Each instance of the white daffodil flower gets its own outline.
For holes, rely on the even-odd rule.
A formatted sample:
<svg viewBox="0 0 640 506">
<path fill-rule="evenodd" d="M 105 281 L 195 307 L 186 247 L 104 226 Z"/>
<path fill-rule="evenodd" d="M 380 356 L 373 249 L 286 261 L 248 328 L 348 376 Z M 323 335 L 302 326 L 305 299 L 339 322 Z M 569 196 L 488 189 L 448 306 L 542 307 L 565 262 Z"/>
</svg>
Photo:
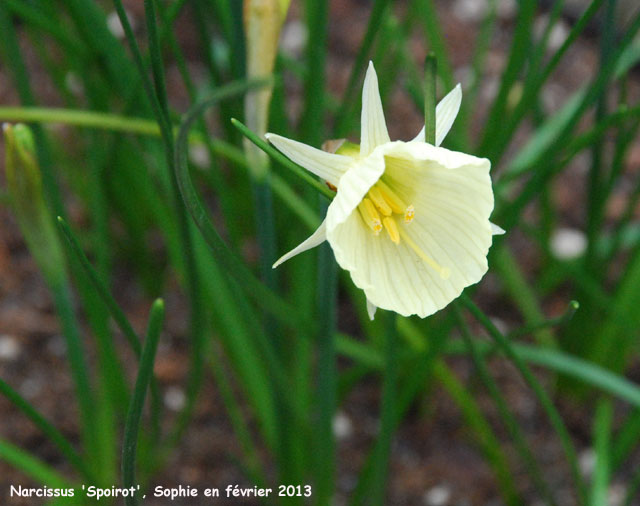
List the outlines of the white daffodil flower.
<svg viewBox="0 0 640 506">
<path fill-rule="evenodd" d="M 423 318 L 441 309 L 458 297 L 465 287 L 478 282 L 487 270 L 487 255 L 494 234 L 505 232 L 488 221 L 495 203 L 489 175 L 491 161 L 439 147 L 458 113 L 461 101 L 461 86 L 456 86 L 436 107 L 436 146 L 426 143 L 424 129 L 411 142 L 391 141 L 387 131 L 374 66 L 370 63 L 364 83 L 362 102 L 360 152 L 352 154 L 332 154 L 274 134 L 266 134 L 267 139 L 286 156 L 337 188 L 337 195 L 329 206 L 325 220 L 310 237 L 275 263 L 274 268 L 290 258 L 327 240 L 333 249 L 338 265 L 350 272 L 353 282 L 366 293 L 368 314 L 372 319 L 377 307 L 407 316 L 415 314 Z"/>
</svg>

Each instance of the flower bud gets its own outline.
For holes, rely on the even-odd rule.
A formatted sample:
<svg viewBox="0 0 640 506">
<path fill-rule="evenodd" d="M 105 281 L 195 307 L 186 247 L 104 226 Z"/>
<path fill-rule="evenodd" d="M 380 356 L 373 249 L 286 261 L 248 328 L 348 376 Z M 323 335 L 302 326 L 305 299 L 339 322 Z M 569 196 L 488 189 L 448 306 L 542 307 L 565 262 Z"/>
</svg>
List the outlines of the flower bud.
<svg viewBox="0 0 640 506">
<path fill-rule="evenodd" d="M 273 72 L 281 27 L 286 16 L 290 0 L 244 0 L 244 20 L 246 41 L 247 75 L 248 79 L 264 78 L 270 76 Z M 261 138 L 267 131 L 269 107 L 272 93 L 272 87 L 268 86 L 247 93 L 245 100 L 245 124 Z M 253 175 L 258 181 L 266 175 L 268 160 L 265 154 L 245 138 L 245 149 Z"/>
<path fill-rule="evenodd" d="M 6 175 L 9 199 L 19 226 L 29 249 L 48 282 L 57 284 L 64 276 L 64 259 L 60 243 L 44 198 L 40 171 L 35 154 L 35 147 L 32 132 L 25 124 L 12 125 L 6 124 L 2 127 L 5 135 Z"/>
</svg>

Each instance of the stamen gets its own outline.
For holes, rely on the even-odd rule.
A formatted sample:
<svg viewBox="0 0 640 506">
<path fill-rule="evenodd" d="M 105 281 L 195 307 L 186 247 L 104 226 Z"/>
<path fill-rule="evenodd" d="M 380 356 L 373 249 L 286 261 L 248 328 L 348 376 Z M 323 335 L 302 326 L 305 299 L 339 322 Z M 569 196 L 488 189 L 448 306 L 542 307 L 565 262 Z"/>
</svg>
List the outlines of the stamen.
<svg viewBox="0 0 640 506">
<path fill-rule="evenodd" d="M 383 197 L 382 192 L 375 185 L 369 190 L 368 195 L 379 211 L 385 216 L 390 216 L 392 213 L 392 209 Z"/>
<path fill-rule="evenodd" d="M 415 214 L 415 210 L 413 205 L 409 205 L 404 212 L 404 220 L 406 224 L 408 224 L 412 222 L 414 218 Z"/>
<path fill-rule="evenodd" d="M 375 185 L 381 192 L 382 196 L 394 213 L 400 214 L 404 213 L 407 207 L 403 201 L 389 188 L 389 186 L 380 179 Z"/>
<path fill-rule="evenodd" d="M 399 233 L 404 241 L 408 244 L 421 259 L 437 272 L 439 273 L 440 277 L 444 280 L 448 279 L 451 273 L 450 268 L 441 266 L 437 263 L 430 257 L 423 252 L 420 248 L 408 235 L 404 230 L 400 229 Z"/>
<path fill-rule="evenodd" d="M 366 225 L 373 231 L 375 235 L 379 234 L 383 227 L 381 222 L 380 217 L 372 201 L 368 198 L 364 198 L 358 206 L 358 209 Z"/>
<path fill-rule="evenodd" d="M 400 236 L 398 228 L 396 223 L 394 219 L 390 217 L 384 217 L 383 220 L 383 224 L 387 231 L 390 239 L 396 244 L 400 244 Z"/>
</svg>

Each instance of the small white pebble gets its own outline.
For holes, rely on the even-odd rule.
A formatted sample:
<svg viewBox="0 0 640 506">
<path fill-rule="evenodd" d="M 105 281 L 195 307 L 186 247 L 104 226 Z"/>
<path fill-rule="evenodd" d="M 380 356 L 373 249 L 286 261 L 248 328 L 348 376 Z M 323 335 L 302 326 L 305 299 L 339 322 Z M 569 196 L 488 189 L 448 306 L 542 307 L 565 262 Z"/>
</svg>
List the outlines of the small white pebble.
<svg viewBox="0 0 640 506">
<path fill-rule="evenodd" d="M 423 497 L 423 501 L 425 505 L 430 506 L 444 506 L 449 503 L 451 496 L 451 488 L 446 485 L 438 485 L 426 491 Z"/>
<path fill-rule="evenodd" d="M 477 22 L 483 19 L 489 9 L 486 0 L 455 0 L 453 7 L 453 13 L 458 19 L 464 22 Z"/>
<path fill-rule="evenodd" d="M 554 26 L 551 31 L 549 36 L 548 43 L 548 52 L 554 53 L 560 48 L 567 38 L 569 34 L 570 28 L 563 20 L 559 20 Z"/>
<path fill-rule="evenodd" d="M 491 321 L 499 331 L 503 334 L 507 334 L 510 330 L 508 324 L 503 320 L 497 317 L 491 317 L 490 319 Z"/>
<path fill-rule="evenodd" d="M 20 354 L 21 348 L 19 343 L 15 337 L 8 335 L 4 334 L 0 336 L 0 359 L 10 361 L 17 359 Z"/>
<path fill-rule="evenodd" d="M 178 387 L 172 386 L 167 388 L 164 395 L 164 403 L 167 408 L 173 411 L 178 411 L 182 409 L 185 405 L 186 401 L 186 397 L 184 391 Z"/>
<path fill-rule="evenodd" d="M 580 257 L 586 249 L 587 243 L 585 234 L 580 230 L 568 228 L 560 228 L 555 231 L 552 236 L 550 245 L 551 251 L 558 259 L 568 260 Z"/>
<path fill-rule="evenodd" d="M 352 435 L 353 431 L 353 425 L 350 418 L 342 411 L 338 411 L 333 419 L 333 432 L 335 436 L 338 440 L 347 439 Z"/>
<path fill-rule="evenodd" d="M 610 487 L 608 493 L 608 502 L 609 506 L 623 506 L 627 493 L 627 489 L 624 484 L 620 483 L 613 483 Z"/>
<path fill-rule="evenodd" d="M 583 476 L 587 477 L 591 476 L 595 468 L 596 462 L 597 457 L 595 452 L 592 448 L 588 448 L 579 453 L 578 460 L 579 468 Z"/>
<path fill-rule="evenodd" d="M 208 149 L 204 145 L 200 144 L 194 144 L 189 147 L 189 158 L 192 163 L 196 166 L 202 169 L 209 168 L 211 162 Z"/>
<path fill-rule="evenodd" d="M 305 48 L 308 37 L 308 33 L 306 25 L 298 20 L 292 20 L 285 24 L 282 30 L 280 40 L 280 45 L 283 51 L 293 56 L 300 56 Z"/>
<path fill-rule="evenodd" d="M 107 15 L 106 23 L 109 30 L 116 38 L 120 39 L 124 39 L 125 35 L 124 29 L 121 23 L 117 12 L 114 11 Z M 125 10 L 126 16 L 133 31 L 135 31 L 136 24 L 135 19 L 130 12 Z"/>
</svg>

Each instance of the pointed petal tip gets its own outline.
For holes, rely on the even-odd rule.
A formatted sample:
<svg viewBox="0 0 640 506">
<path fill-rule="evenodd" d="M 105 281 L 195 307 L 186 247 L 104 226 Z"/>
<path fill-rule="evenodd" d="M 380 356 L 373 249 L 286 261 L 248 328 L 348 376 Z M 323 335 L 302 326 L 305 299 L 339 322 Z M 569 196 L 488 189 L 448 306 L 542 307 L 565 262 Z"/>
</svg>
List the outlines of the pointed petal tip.
<svg viewBox="0 0 640 506">
<path fill-rule="evenodd" d="M 370 320 L 373 321 L 374 319 L 377 308 L 376 304 L 375 306 L 367 297 L 366 304 L 367 312 Z"/>
<path fill-rule="evenodd" d="M 506 233 L 506 231 L 497 225 L 491 222 L 490 223 L 492 235 L 502 235 Z"/>
</svg>

